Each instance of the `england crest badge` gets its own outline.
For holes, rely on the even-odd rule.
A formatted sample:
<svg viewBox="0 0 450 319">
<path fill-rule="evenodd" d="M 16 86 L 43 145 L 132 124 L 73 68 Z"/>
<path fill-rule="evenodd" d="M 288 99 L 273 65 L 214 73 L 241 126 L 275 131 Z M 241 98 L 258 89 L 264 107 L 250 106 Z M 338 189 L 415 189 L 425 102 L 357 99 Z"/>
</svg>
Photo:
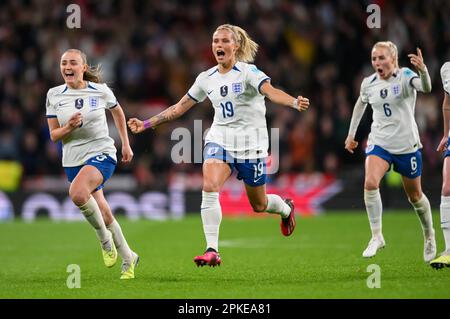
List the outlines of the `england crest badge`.
<svg viewBox="0 0 450 319">
<path fill-rule="evenodd" d="M 236 94 L 238 94 L 242 93 L 243 89 L 243 85 L 242 82 L 237 82 L 239 83 L 232 83 L 232 92 Z"/>
<path fill-rule="evenodd" d="M 394 84 L 392 87 L 392 91 L 394 96 L 397 97 L 401 95 L 401 88 L 400 84 Z"/>
</svg>

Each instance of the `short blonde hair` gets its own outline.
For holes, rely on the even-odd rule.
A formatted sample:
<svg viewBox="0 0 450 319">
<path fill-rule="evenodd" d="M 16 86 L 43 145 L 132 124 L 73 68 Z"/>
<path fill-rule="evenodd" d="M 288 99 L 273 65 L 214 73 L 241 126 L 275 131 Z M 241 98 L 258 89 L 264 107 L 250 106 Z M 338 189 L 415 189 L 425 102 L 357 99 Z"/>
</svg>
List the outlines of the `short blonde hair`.
<svg viewBox="0 0 450 319">
<path fill-rule="evenodd" d="M 224 24 L 217 27 L 216 31 L 222 30 L 226 30 L 230 31 L 233 35 L 234 41 L 240 45 L 236 53 L 236 60 L 244 62 L 253 62 L 255 58 L 258 48 L 258 44 L 252 40 L 245 30 L 237 26 L 228 24 Z"/>
<path fill-rule="evenodd" d="M 394 64 L 396 68 L 399 68 L 398 59 L 398 51 L 397 47 L 393 42 L 389 41 L 379 41 L 373 46 L 372 50 L 376 48 L 381 47 L 386 48 L 393 59 L 394 60 Z"/>
<path fill-rule="evenodd" d="M 87 65 L 87 69 L 84 73 L 83 76 L 83 80 L 89 81 L 91 82 L 100 83 L 101 81 L 102 74 L 101 65 L 92 66 L 88 65 L 87 61 L 87 57 L 85 53 L 82 51 L 78 49 L 69 49 L 64 52 L 64 53 L 69 52 L 73 52 L 78 53 L 81 57 L 82 58 L 82 62 Z"/>
</svg>

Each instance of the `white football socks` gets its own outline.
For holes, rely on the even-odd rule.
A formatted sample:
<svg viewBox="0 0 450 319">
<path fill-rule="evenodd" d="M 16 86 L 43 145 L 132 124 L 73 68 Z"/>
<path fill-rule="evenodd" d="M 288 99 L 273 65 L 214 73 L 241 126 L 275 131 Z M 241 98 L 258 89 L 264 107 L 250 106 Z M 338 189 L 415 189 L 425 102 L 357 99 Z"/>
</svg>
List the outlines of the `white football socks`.
<svg viewBox="0 0 450 319">
<path fill-rule="evenodd" d="M 121 228 L 118 222 L 114 219 L 112 223 L 110 225 L 106 226 L 108 230 L 112 233 L 114 242 L 115 245 L 119 254 L 125 262 L 130 261 L 131 261 L 132 257 L 132 252 L 124 236 Z"/>
<path fill-rule="evenodd" d="M 364 199 L 369 221 L 372 234 L 372 237 L 380 237 L 382 234 L 382 202 L 380 194 L 379 189 L 372 190 L 368 190 L 364 189 Z"/>
<path fill-rule="evenodd" d="M 208 192 L 202 191 L 201 215 L 202 219 L 204 232 L 206 241 L 206 248 L 212 248 L 218 251 L 218 245 L 219 231 L 220 225 L 222 218 L 222 213 L 220 204 L 219 199 L 219 192 Z"/>
<path fill-rule="evenodd" d="M 282 216 L 282 218 L 287 218 L 289 215 L 291 211 L 291 207 L 287 204 L 285 202 L 279 195 L 273 194 L 267 194 L 267 201 L 268 199 L 267 205 L 266 212 L 274 214 L 278 214 Z"/>
<path fill-rule="evenodd" d="M 89 199 L 85 204 L 79 206 L 79 208 L 87 220 L 92 226 L 95 229 L 97 236 L 101 243 L 104 250 L 109 251 L 111 248 L 110 239 L 111 241 L 111 233 L 107 229 L 104 222 L 100 209 L 95 199 L 91 195 Z"/>
<path fill-rule="evenodd" d="M 450 196 L 441 196 L 440 213 L 441 227 L 443 232 L 445 243 L 445 251 L 450 254 Z"/>
<path fill-rule="evenodd" d="M 423 233 L 425 238 L 429 238 L 434 236 L 434 233 L 432 217 L 430 204 L 428 199 L 424 193 L 422 193 L 422 196 L 420 200 L 414 203 L 410 202 L 412 205 L 421 223 L 422 229 L 423 229 Z"/>
</svg>

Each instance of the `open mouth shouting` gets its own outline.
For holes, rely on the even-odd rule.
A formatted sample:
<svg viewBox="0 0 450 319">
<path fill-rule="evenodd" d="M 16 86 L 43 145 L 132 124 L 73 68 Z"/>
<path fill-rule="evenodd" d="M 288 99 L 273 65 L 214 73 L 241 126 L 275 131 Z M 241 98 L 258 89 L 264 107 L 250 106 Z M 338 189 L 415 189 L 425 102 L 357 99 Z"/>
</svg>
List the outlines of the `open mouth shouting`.
<svg viewBox="0 0 450 319">
<path fill-rule="evenodd" d="M 65 71 L 64 74 L 65 79 L 69 81 L 73 81 L 75 77 L 75 75 L 73 71 Z"/>
<path fill-rule="evenodd" d="M 216 52 L 216 55 L 218 59 L 223 59 L 221 58 L 225 57 L 225 51 L 224 51 L 220 49 L 219 48 Z"/>
</svg>

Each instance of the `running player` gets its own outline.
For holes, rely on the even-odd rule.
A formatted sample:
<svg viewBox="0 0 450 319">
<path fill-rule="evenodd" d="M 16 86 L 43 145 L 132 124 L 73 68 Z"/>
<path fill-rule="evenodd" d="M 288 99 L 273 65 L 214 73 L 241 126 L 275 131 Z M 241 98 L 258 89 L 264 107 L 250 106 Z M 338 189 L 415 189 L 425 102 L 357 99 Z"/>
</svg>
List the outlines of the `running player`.
<svg viewBox="0 0 450 319">
<path fill-rule="evenodd" d="M 372 238 L 363 253 L 363 257 L 374 257 L 378 250 L 386 245 L 382 232 L 382 202 L 379 190 L 380 181 L 392 164 L 394 171 L 401 174 L 404 189 L 410 202 L 418 216 L 422 226 L 424 237 L 424 246 L 423 257 L 426 262 L 432 261 L 436 254 L 436 246 L 430 204 L 421 187 L 422 154 L 420 150 L 422 146 L 414 116 L 417 91 L 428 93 L 431 89 L 431 81 L 420 49 L 417 49 L 417 54 L 409 54 L 410 61 L 418 71 L 419 75 L 408 68 L 398 68 L 398 52 L 394 43 L 388 41 L 375 43 L 371 55 L 372 63 L 375 73 L 366 78 L 362 81 L 360 95 L 355 105 L 348 134 L 345 143 L 345 147 L 351 154 L 359 144 L 354 139 L 357 128 L 367 105 L 371 105 L 373 112 L 373 121 L 366 151 L 364 194 L 364 199 L 372 234 Z"/>
<path fill-rule="evenodd" d="M 211 266 L 220 265 L 221 261 L 218 242 L 222 213 L 218 194 L 234 169 L 238 171 L 238 178 L 244 181 L 247 195 L 254 212 L 260 213 L 265 212 L 281 215 L 281 230 L 284 236 L 291 235 L 296 225 L 293 201 L 274 194 L 266 194 L 266 158 L 268 154 L 268 135 L 265 116 L 266 110 L 264 98 L 269 98 L 272 102 L 294 108 L 300 112 L 309 108 L 309 99 L 299 96 L 295 98 L 272 86 L 269 77 L 250 62 L 254 60 L 258 46 L 248 35 L 246 31 L 237 26 L 226 24 L 218 27 L 212 36 L 212 52 L 218 64 L 205 72 L 200 73 L 195 82 L 188 92 L 179 102 L 157 115 L 144 121 L 133 118 L 128 121 L 128 125 L 133 133 L 139 133 L 144 130 L 178 118 L 197 103 L 209 98 L 215 111 L 213 123 L 205 139 L 203 171 L 203 184 L 201 214 L 206 242 L 205 254 L 194 257 L 194 262 L 200 266 L 207 265 Z"/>
<path fill-rule="evenodd" d="M 445 156 L 443 168 L 443 181 L 441 195 L 440 213 L 441 221 L 441 227 L 443 232 L 445 243 L 445 251 L 437 258 L 431 261 L 430 265 L 435 268 L 439 269 L 445 266 L 450 267 L 450 163 L 449 137 L 450 105 L 450 62 L 445 62 L 441 69 L 441 75 L 444 91 L 444 98 L 442 107 L 444 123 L 444 135 L 437 149 L 440 152 L 445 152 Z"/>
<path fill-rule="evenodd" d="M 87 65 L 86 55 L 78 49 L 69 49 L 61 56 L 60 69 L 65 84 L 50 89 L 47 94 L 46 111 L 51 140 L 55 142 L 62 141 L 63 149 L 62 163 L 70 183 L 69 196 L 95 230 L 101 245 L 104 262 L 107 267 L 113 267 L 117 260 L 117 250 L 123 259 L 121 279 L 129 279 L 134 278 L 134 270 L 139 260 L 139 256 L 130 249 L 119 224 L 115 219 L 104 196 L 103 189 L 104 184 L 112 175 L 117 164 L 115 143 L 109 135 L 105 111 L 106 108 L 111 112 L 122 142 L 122 162 L 129 163 L 132 159 L 133 153 L 129 144 L 124 113 L 113 93 L 106 84 L 100 84 L 100 75 L 99 68 L 92 68 Z"/>
</svg>

